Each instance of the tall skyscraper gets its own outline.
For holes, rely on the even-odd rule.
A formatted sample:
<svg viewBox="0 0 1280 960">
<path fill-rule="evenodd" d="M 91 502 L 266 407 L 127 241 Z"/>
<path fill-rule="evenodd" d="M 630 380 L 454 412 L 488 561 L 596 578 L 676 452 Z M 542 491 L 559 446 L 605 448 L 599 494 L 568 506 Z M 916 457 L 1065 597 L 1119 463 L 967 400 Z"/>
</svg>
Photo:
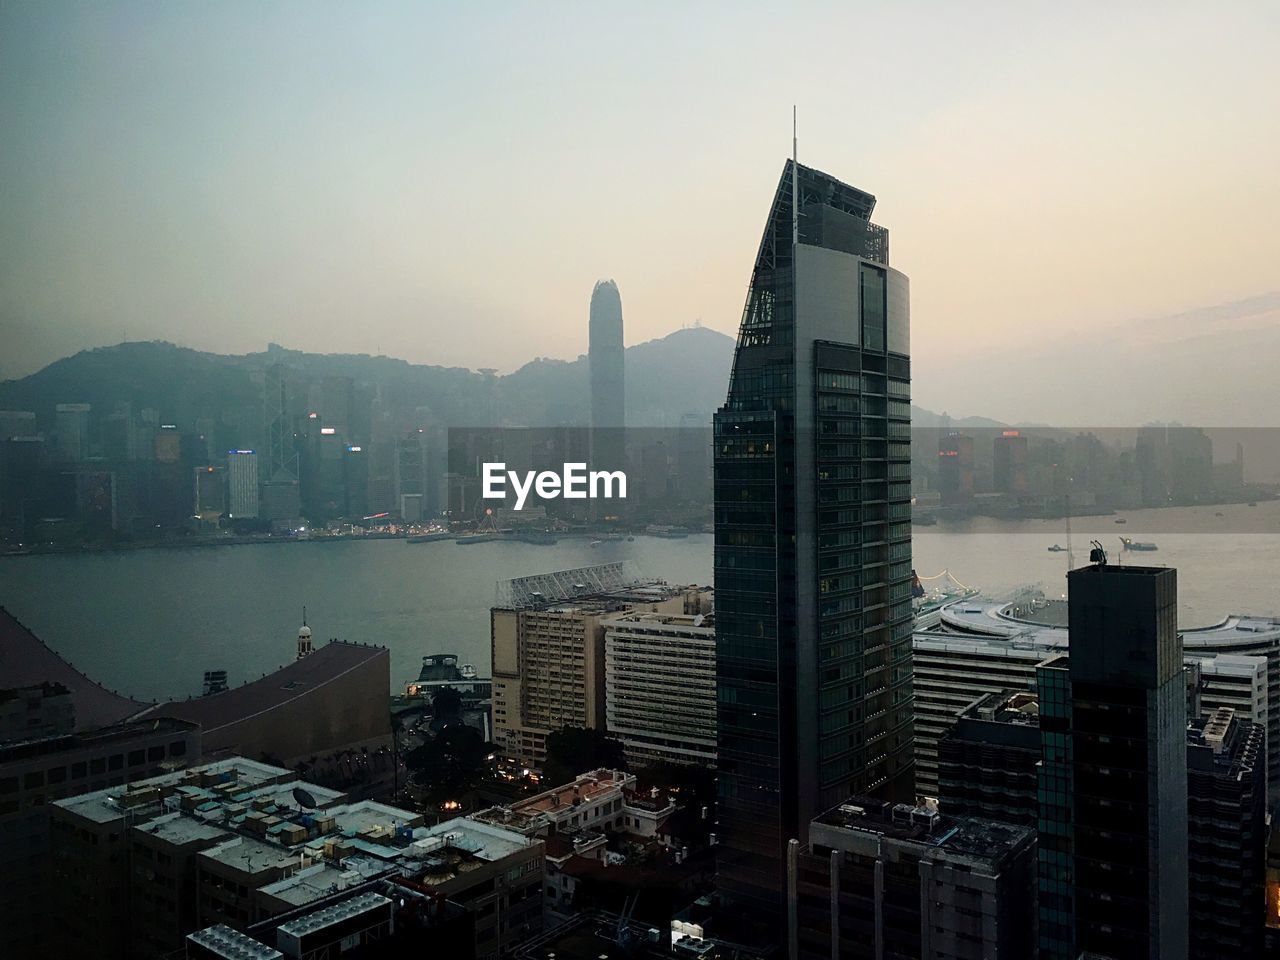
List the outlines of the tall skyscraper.
<svg viewBox="0 0 1280 960">
<path fill-rule="evenodd" d="M 267 445 L 267 458 L 265 479 L 269 481 L 295 481 L 299 479 L 299 458 L 291 409 L 291 385 L 287 368 L 277 362 L 266 367 L 264 383 L 264 414 Z"/>
<path fill-rule="evenodd" d="M 591 403 L 591 425 L 593 432 L 593 463 L 605 469 L 624 469 L 622 431 L 625 426 L 625 359 L 622 307 L 618 288 L 613 280 L 597 282 L 592 293 L 589 318 L 589 368 Z"/>
<path fill-rule="evenodd" d="M 257 518 L 259 513 L 258 465 L 256 451 L 242 449 L 228 451 L 227 465 L 228 485 L 228 515 L 236 519 L 248 519 Z"/>
<path fill-rule="evenodd" d="M 810 168 L 787 162 L 778 185 L 753 271 L 726 400 L 714 420 L 715 580 L 717 603 L 719 886 L 733 898 L 766 909 L 782 904 L 788 840 L 806 841 L 809 821 L 854 793 L 913 800 L 912 749 L 909 294 L 907 277 L 888 266 L 888 231 L 870 222 L 875 197 Z"/>
<path fill-rule="evenodd" d="M 1180 960 L 1188 956 L 1188 931 L 1186 693 L 1181 639 L 1177 630 L 1177 579 L 1175 569 L 1099 564 L 1071 571 L 1068 578 L 1071 647 L 1069 656 L 1073 875 L 1076 951 L 1114 957 Z"/>
<path fill-rule="evenodd" d="M 91 406 L 85 403 L 60 403 L 55 406 L 55 425 L 58 453 L 65 460 L 76 462 L 86 459 L 89 454 L 89 421 Z"/>
</svg>

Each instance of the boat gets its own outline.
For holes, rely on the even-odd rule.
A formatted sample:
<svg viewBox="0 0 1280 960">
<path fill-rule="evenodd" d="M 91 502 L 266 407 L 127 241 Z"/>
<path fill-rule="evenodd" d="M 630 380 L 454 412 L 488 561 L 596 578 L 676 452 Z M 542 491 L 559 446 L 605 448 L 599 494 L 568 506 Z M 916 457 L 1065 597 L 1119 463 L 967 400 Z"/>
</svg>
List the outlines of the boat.
<svg viewBox="0 0 1280 960">
<path fill-rule="evenodd" d="M 1116 518 L 1113 523 L 1120 524 L 1124 524 L 1128 521 L 1124 518 Z"/>
<path fill-rule="evenodd" d="M 604 541 L 598 540 L 594 540 L 590 542 L 589 546 L 593 548 L 600 547 Z"/>
<path fill-rule="evenodd" d="M 407 543 L 424 543 L 441 541 L 455 538 L 453 533 L 446 532 L 431 533 L 411 536 L 407 538 Z"/>
<path fill-rule="evenodd" d="M 1248 508 L 1249 507 L 1256 507 L 1257 503 L 1255 501 L 1251 501 L 1247 503 Z"/>
<path fill-rule="evenodd" d="M 1060 545 L 1055 543 L 1054 545 L 1048 547 L 1047 550 L 1050 552 L 1065 552 L 1066 548 Z"/>
<path fill-rule="evenodd" d="M 471 545 L 495 541 L 503 538 L 499 533 L 474 533 L 461 537 L 457 538 L 453 541 L 458 545 Z"/>
<path fill-rule="evenodd" d="M 1221 511 L 1217 511 L 1214 515 L 1216 517 L 1223 517 L 1224 515 Z"/>
<path fill-rule="evenodd" d="M 1135 541 L 1125 537 L 1121 537 L 1122 546 L 1124 550 L 1129 551 L 1147 552 L 1156 551 L 1158 548 L 1156 543 Z"/>
<path fill-rule="evenodd" d="M 635 538 L 634 536 L 627 536 L 626 538 L 626 542 L 634 542 Z"/>
</svg>

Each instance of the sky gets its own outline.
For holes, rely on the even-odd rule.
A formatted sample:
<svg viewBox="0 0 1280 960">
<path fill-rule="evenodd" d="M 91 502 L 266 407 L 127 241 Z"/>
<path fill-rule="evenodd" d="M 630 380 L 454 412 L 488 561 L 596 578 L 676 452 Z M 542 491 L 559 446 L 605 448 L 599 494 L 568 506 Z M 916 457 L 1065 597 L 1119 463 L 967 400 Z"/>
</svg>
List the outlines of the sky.
<svg viewBox="0 0 1280 960">
<path fill-rule="evenodd" d="M 573 358 L 586 350 L 588 298 L 596 279 L 617 280 L 631 344 L 698 322 L 733 335 L 773 190 L 791 146 L 791 105 L 798 106 L 800 160 L 877 195 L 876 221 L 889 228 L 891 263 L 911 276 L 915 400 L 937 411 L 1069 423 L 1105 410 L 1119 380 L 1137 399 L 1157 391 L 1184 398 L 1192 419 L 1226 422 L 1274 402 L 1274 372 L 1254 387 L 1234 377 L 1235 399 L 1224 406 L 1213 390 L 1170 390 L 1165 354 L 1199 357 L 1181 377 L 1280 337 L 1280 4 L 810 3 L 87 3 L 1 3 L 0 33 L 0 377 L 20 376 L 82 348 L 152 338 L 230 354 L 261 350 L 268 341 L 310 351 L 382 353 L 424 363 L 512 369 L 537 356 Z"/>
</svg>

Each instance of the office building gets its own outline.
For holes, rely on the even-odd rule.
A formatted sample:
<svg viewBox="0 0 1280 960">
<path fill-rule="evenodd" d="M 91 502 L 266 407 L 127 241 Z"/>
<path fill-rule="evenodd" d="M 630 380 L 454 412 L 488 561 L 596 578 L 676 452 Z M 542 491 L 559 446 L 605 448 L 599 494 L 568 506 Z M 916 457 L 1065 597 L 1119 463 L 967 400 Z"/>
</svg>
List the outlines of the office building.
<svg viewBox="0 0 1280 960">
<path fill-rule="evenodd" d="M 55 422 L 56 448 L 60 458 L 70 462 L 78 462 L 88 458 L 90 449 L 89 438 L 91 405 L 86 403 L 60 403 L 55 406 Z"/>
<path fill-rule="evenodd" d="M 993 440 L 993 486 L 995 491 L 1013 497 L 1026 496 L 1029 492 L 1029 439 L 1018 430 L 1005 430 Z"/>
<path fill-rule="evenodd" d="M 126 723 L 75 733 L 74 695 L 59 683 L 0 692 L 0 706 L 11 734 L 0 746 L 0 956 L 31 956 L 54 918 L 49 912 L 50 805 L 64 798 L 115 786 L 198 760 L 201 752 L 200 729 L 194 724 L 173 720 Z"/>
<path fill-rule="evenodd" d="M 264 479 L 269 482 L 299 481 L 300 477 L 300 466 L 295 425 L 293 387 L 290 371 L 283 364 L 273 363 L 267 366 L 264 376 L 264 419 L 266 442 L 266 459 Z"/>
<path fill-rule="evenodd" d="M 1176 629 L 1177 575 L 1173 568 L 1123 567 L 1103 564 L 1072 570 L 1068 576 L 1071 704 L 1072 847 L 1076 949 L 1114 957 L 1174 960 L 1187 956 L 1188 931 L 1186 694 L 1181 640 Z"/>
<path fill-rule="evenodd" d="M 967 504 L 972 501 L 974 493 L 974 460 L 973 437 L 958 433 L 950 433 L 938 439 L 938 490 L 944 505 L 950 506 Z"/>
<path fill-rule="evenodd" d="M 1019 605 L 967 598 L 944 606 L 933 623 L 917 631 L 914 639 L 916 772 L 917 792 L 928 797 L 938 795 L 937 745 L 959 712 L 981 696 L 1007 690 L 1035 690 L 1035 666 L 1043 660 L 1068 651 L 1068 631 L 1064 622 L 1058 624 L 1058 601 L 1051 601 L 1047 610 L 1034 613 Z M 1267 728 L 1268 771 L 1270 790 L 1280 789 L 1280 749 L 1272 739 L 1280 737 L 1280 710 L 1273 707 L 1280 695 L 1280 619 L 1232 614 L 1213 626 L 1182 630 L 1185 663 L 1195 661 L 1200 672 L 1201 713 L 1206 715 L 1220 707 L 1231 707 L 1240 718 L 1260 723 Z M 1032 620 L 1031 616 L 1054 620 L 1054 624 Z"/>
<path fill-rule="evenodd" d="M 66 800 L 53 804 L 54 908 L 66 919 L 56 938 L 64 956 L 92 955 L 106 957 L 163 957 L 176 950 L 193 931 L 221 925 L 244 934 L 254 925 L 315 905 L 324 907 L 339 893 L 361 894 L 374 882 L 388 879 L 430 896 L 455 901 L 474 914 L 477 956 L 496 957 L 541 927 L 542 842 L 499 827 L 462 818 L 427 827 L 420 815 L 369 800 L 351 802 L 339 792 L 298 780 L 291 771 L 236 757 Z M 287 956 L 306 956 L 287 944 L 287 934 L 303 934 L 306 923 L 286 930 L 278 945 Z"/>
<path fill-rule="evenodd" d="M 228 515 L 234 519 L 257 519 L 259 512 L 259 486 L 257 455 L 254 450 L 239 449 L 228 451 L 227 462 L 228 490 Z"/>
<path fill-rule="evenodd" d="M 539 769 L 546 759 L 546 736 L 566 726 L 605 730 L 605 622 L 629 610 L 670 614 L 697 613 L 700 591 L 642 581 L 622 562 L 509 580 L 499 585 L 500 603 L 491 612 L 494 743 L 505 756 Z"/>
<path fill-rule="evenodd" d="M 624 469 L 623 429 L 625 425 L 625 353 L 622 308 L 618 289 L 613 280 L 599 281 L 593 289 L 590 305 L 588 362 L 589 368 L 593 466 L 602 469 Z"/>
<path fill-rule="evenodd" d="M 782 903 L 788 840 L 804 837 L 813 818 L 855 792 L 912 800 L 909 294 L 907 277 L 888 266 L 888 232 L 870 221 L 876 198 L 816 170 L 788 162 L 777 187 L 751 278 L 725 404 L 714 417 L 715 580 L 717 608 L 719 887 L 730 898 L 776 912 Z"/>
<path fill-rule="evenodd" d="M 975 817 L 1035 827 L 1037 819 L 1037 768 L 1041 759 L 1041 740 L 1038 699 L 1035 693 L 1020 691 L 1004 691 L 984 696 L 962 711 L 940 742 L 938 752 L 938 797 L 940 809 L 949 815 Z"/>
<path fill-rule="evenodd" d="M 1237 719 L 1229 708 L 1221 708 L 1208 718 L 1197 718 L 1188 724 L 1187 743 L 1189 870 L 1189 956 L 1194 960 L 1258 960 L 1264 956 L 1266 846 L 1267 840 L 1264 730 L 1260 725 Z"/>
<path fill-rule="evenodd" d="M 226 510 L 226 481 L 225 470 L 215 466 L 207 465 L 194 468 L 194 515 L 204 520 L 216 521 Z"/>
<path fill-rule="evenodd" d="M 38 433 L 35 414 L 31 411 L 0 410 L 0 442 L 19 437 L 33 436 Z"/>
<path fill-rule="evenodd" d="M 804 960 L 875 960 L 946 957 L 956 960 L 1023 960 L 1032 955 L 1034 894 L 1035 834 L 1032 828 L 977 819 L 945 817 L 932 808 L 854 797 L 811 823 L 807 850 L 794 840 L 789 858 L 788 925 L 790 954 Z"/>
<path fill-rule="evenodd" d="M 705 614 L 630 613 L 605 622 L 606 727 L 609 734 L 622 742 L 631 767 L 657 762 L 670 762 L 714 766 L 716 754 L 716 691 L 714 618 Z M 703 597 L 710 608 L 710 593 Z"/>
</svg>

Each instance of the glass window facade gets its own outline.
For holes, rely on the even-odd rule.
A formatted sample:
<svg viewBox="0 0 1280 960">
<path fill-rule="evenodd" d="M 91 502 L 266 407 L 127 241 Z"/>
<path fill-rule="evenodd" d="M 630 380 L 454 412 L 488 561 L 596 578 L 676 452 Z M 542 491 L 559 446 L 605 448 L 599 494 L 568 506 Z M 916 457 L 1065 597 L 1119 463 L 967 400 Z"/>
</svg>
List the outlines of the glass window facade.
<svg viewBox="0 0 1280 960">
<path fill-rule="evenodd" d="M 806 836 L 808 818 L 856 793 L 913 799 L 909 483 L 909 444 L 910 417 L 910 364 L 907 355 L 887 352 L 889 316 L 907 317 L 906 306 L 889 304 L 886 232 L 869 222 L 875 198 L 811 169 L 799 167 L 799 244 L 846 255 L 805 262 L 824 313 L 822 338 L 809 334 L 797 311 L 796 252 L 792 246 L 792 165 L 788 162 L 774 199 L 748 292 L 726 403 L 715 417 L 715 557 L 719 782 L 719 885 L 724 894 L 768 908 L 782 905 L 787 840 Z M 858 302 L 831 302 L 830 290 L 847 290 Z M 846 333 L 831 340 L 833 315 Z"/>
</svg>

